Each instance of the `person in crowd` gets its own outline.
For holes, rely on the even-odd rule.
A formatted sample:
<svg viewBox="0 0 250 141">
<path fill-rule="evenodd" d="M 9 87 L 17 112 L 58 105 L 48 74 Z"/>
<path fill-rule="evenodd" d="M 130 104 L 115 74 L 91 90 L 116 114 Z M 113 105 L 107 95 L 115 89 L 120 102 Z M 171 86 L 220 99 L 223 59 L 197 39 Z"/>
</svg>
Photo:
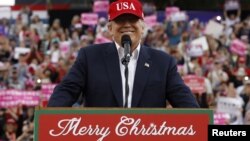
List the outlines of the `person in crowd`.
<svg viewBox="0 0 250 141">
<path fill-rule="evenodd" d="M 15 120 L 10 118 L 11 119 L 7 119 L 5 129 L 3 140 L 11 141 L 15 141 L 17 137 L 16 136 L 17 125 Z"/>
<path fill-rule="evenodd" d="M 210 79 L 212 86 L 213 90 L 216 91 L 219 89 L 217 88 L 221 86 L 220 85 L 228 80 L 228 74 L 222 69 L 222 65 L 220 61 L 218 60 L 217 59 L 214 63 L 213 69 L 208 73 L 208 78 Z"/>
<path fill-rule="evenodd" d="M 246 111 L 250 109 L 250 103 L 249 105 L 250 101 L 250 97 L 249 99 L 250 95 L 250 80 L 246 80 L 245 79 L 244 84 L 243 86 L 238 88 L 237 90 L 237 94 L 242 98 L 244 102 L 243 109 L 243 116 L 245 116 L 246 112 Z"/>
<path fill-rule="evenodd" d="M 246 125 L 250 125 L 250 111 L 249 109 L 246 113 L 244 120 L 244 124 Z"/>
</svg>

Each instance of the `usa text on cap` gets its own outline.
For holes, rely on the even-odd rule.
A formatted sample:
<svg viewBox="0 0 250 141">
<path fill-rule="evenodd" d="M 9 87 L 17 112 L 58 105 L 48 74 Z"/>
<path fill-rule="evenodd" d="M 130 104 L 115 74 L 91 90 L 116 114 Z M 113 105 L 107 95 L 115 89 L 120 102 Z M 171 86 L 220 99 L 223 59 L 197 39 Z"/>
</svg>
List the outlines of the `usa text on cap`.
<svg viewBox="0 0 250 141">
<path fill-rule="evenodd" d="M 123 14 L 132 14 L 142 19 L 143 19 L 144 15 L 143 13 L 142 6 L 139 0 L 118 0 L 110 4 L 109 9 L 109 17 L 108 17 L 110 21 L 115 19 L 117 17 Z"/>
</svg>

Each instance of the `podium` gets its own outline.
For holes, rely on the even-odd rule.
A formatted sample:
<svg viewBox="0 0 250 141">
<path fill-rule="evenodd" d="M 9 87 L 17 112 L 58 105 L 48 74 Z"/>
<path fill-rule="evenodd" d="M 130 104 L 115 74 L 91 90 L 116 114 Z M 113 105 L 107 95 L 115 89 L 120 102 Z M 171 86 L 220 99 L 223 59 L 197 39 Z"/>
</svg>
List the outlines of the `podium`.
<svg viewBox="0 0 250 141">
<path fill-rule="evenodd" d="M 148 109 L 142 108 L 144 109 L 102 108 L 46 108 L 42 109 L 36 109 L 35 114 L 35 141 L 84 141 L 82 140 L 90 141 L 164 141 L 168 140 L 173 141 L 196 141 L 198 140 L 207 141 L 208 131 L 208 124 L 213 124 L 213 111 L 206 109 L 153 109 L 155 108 Z"/>
</svg>

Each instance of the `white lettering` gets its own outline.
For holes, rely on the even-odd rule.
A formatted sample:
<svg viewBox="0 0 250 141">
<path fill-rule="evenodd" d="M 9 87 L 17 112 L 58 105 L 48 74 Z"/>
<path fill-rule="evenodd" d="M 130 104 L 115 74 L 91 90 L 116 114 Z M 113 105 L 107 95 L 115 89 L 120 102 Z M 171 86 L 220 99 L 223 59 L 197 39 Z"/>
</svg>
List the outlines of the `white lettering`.
<svg viewBox="0 0 250 141">
<path fill-rule="evenodd" d="M 121 119 L 120 123 L 118 123 L 118 125 L 116 127 L 115 131 L 118 136 L 123 136 L 127 134 L 129 129 L 126 127 L 119 127 L 123 125 L 123 124 L 126 125 L 130 125 L 134 123 L 134 119 L 130 118 L 125 117 L 127 116 L 122 116 Z"/>
<path fill-rule="evenodd" d="M 131 2 L 130 9 L 136 10 L 134 4 L 132 3 Z"/>
<path fill-rule="evenodd" d="M 152 135 L 156 136 L 163 135 L 182 135 L 186 136 L 187 135 L 195 135 L 196 133 L 197 132 L 193 130 L 193 125 L 188 126 L 176 127 L 170 127 L 166 126 L 166 121 L 165 121 L 158 127 L 153 123 L 152 123 L 148 126 L 141 124 L 141 119 L 134 120 L 136 119 L 132 118 L 129 118 L 125 116 L 123 116 L 120 121 L 117 125 L 115 131 L 118 136 L 133 135 L 144 135 L 142 136 L 148 135 Z"/>
<path fill-rule="evenodd" d="M 59 121 L 58 124 L 59 129 L 61 129 L 61 131 L 58 131 L 58 129 L 51 129 L 49 132 L 50 135 L 53 136 L 67 135 L 71 133 L 72 134 L 75 136 L 82 135 L 90 135 L 102 136 L 96 141 L 101 141 L 110 134 L 109 127 L 99 127 L 99 125 L 96 125 L 95 127 L 91 125 L 83 127 L 79 127 L 79 125 L 81 121 L 81 116 L 80 118 L 64 119 Z M 59 133 L 56 133 L 57 132 Z"/>
<path fill-rule="evenodd" d="M 136 10 L 136 9 L 133 3 L 130 3 L 130 4 L 127 2 L 120 2 L 122 3 L 117 3 L 116 6 L 117 11 L 125 10 L 129 9 L 132 10 Z"/>
<path fill-rule="evenodd" d="M 241 131 L 242 136 L 246 136 L 246 131 Z"/>
<path fill-rule="evenodd" d="M 218 129 L 212 129 L 212 136 L 215 136 L 215 133 L 217 137 L 218 135 Z"/>
<path fill-rule="evenodd" d="M 234 131 L 231 129 L 228 131 L 220 131 L 217 129 L 212 129 L 212 136 L 246 136 L 246 131 Z"/>
<path fill-rule="evenodd" d="M 167 135 L 180 136 L 192 136 L 196 134 L 196 132 L 193 128 L 193 125 L 174 127 L 176 126 L 167 126 L 167 122 L 165 121 L 157 125 L 158 124 L 153 123 L 147 124 L 143 124 L 143 123 L 142 119 L 138 118 L 138 119 L 131 118 L 124 116 L 120 117 L 120 122 L 116 125 L 115 130 L 115 134 L 118 136 L 127 136 L 125 135 L 132 136 L 139 136 L 137 135 L 144 136 L 163 136 Z M 49 134 L 54 137 L 61 136 L 73 135 L 74 136 L 85 136 L 83 135 L 92 136 L 96 136 L 100 137 L 96 140 L 99 141 L 103 141 L 105 137 L 106 137 L 111 134 L 110 127 L 100 127 L 100 125 L 93 125 L 81 126 L 82 124 L 81 122 L 82 120 L 81 116 L 80 118 L 63 119 L 57 122 L 57 128 L 51 129 L 49 130 Z M 213 129 L 213 137 L 214 135 L 221 136 L 220 135 L 221 133 L 218 135 L 218 131 L 217 129 Z M 246 132 L 242 132 L 243 137 L 245 135 L 246 137 Z"/>
<path fill-rule="evenodd" d="M 129 3 L 125 2 L 121 4 L 123 4 L 123 9 L 129 9 L 128 4 Z"/>
</svg>

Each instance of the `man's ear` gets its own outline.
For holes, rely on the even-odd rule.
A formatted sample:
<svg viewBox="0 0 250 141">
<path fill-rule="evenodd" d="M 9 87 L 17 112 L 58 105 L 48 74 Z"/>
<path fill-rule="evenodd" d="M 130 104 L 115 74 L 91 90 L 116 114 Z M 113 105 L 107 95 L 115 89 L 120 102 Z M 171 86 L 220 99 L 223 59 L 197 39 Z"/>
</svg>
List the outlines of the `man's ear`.
<svg viewBox="0 0 250 141">
<path fill-rule="evenodd" d="M 113 36 L 112 27 L 112 23 L 110 22 L 108 22 L 107 27 L 110 35 Z"/>
<path fill-rule="evenodd" d="M 144 21 L 141 21 L 142 30 L 141 34 L 143 35 L 145 31 L 145 26 L 146 26 Z"/>
</svg>

